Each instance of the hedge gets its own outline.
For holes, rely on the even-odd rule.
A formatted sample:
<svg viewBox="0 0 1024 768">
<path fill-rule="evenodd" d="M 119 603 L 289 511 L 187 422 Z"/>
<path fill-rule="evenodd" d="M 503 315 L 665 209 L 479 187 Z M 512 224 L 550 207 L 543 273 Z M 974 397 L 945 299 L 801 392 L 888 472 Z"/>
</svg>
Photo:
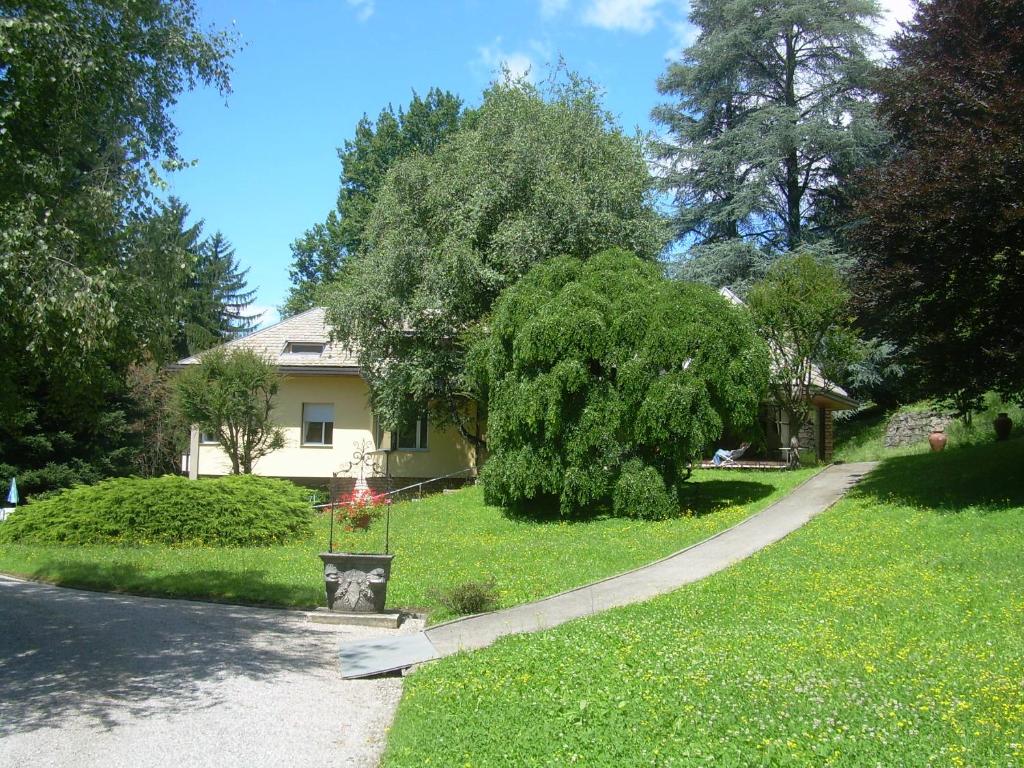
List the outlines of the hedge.
<svg viewBox="0 0 1024 768">
<path fill-rule="evenodd" d="M 106 543 L 142 544 L 151 543 L 235 546 L 269 545 L 307 534 L 310 530 L 313 514 L 309 501 L 309 491 L 286 481 L 248 475 L 195 480 L 169 475 L 156 478 L 116 478 L 89 485 L 80 485 L 19 509 L 0 525 L 0 542 L 89 544 Z"/>
</svg>

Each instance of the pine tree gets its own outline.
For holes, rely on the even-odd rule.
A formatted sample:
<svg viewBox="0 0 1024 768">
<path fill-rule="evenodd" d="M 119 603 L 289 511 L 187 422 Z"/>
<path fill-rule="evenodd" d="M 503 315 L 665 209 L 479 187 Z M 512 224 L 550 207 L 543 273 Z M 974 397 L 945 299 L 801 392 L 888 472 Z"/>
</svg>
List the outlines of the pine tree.
<svg viewBox="0 0 1024 768">
<path fill-rule="evenodd" d="M 840 181 L 877 154 L 883 137 L 867 99 L 868 78 L 873 68 L 867 50 L 873 38 L 868 24 L 879 14 L 875 0 L 694 0 L 690 20 L 700 29 L 697 39 L 658 81 L 659 92 L 673 100 L 654 109 L 653 117 L 668 129 L 668 139 L 658 147 L 664 165 L 663 184 L 675 197 L 677 237 L 689 247 L 691 257 L 716 262 L 702 264 L 697 271 L 707 281 L 751 278 L 758 270 L 757 248 L 769 258 L 829 235 L 819 224 L 820 210 Z"/>
<path fill-rule="evenodd" d="M 219 230 L 200 245 L 190 288 L 190 302 L 184 330 L 189 353 L 193 353 L 247 334 L 258 325 L 259 316 L 248 312 L 256 294 L 255 289 L 247 289 L 247 269 L 240 270 L 233 248 Z"/>
</svg>

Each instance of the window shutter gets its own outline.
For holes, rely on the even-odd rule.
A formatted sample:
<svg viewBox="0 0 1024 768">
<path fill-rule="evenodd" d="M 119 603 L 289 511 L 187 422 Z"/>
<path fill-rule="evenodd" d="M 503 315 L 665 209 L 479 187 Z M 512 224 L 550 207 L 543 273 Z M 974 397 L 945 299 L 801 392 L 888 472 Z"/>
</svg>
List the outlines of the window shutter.
<svg viewBox="0 0 1024 768">
<path fill-rule="evenodd" d="M 334 422 L 334 404 L 305 404 L 303 418 L 304 422 Z"/>
</svg>

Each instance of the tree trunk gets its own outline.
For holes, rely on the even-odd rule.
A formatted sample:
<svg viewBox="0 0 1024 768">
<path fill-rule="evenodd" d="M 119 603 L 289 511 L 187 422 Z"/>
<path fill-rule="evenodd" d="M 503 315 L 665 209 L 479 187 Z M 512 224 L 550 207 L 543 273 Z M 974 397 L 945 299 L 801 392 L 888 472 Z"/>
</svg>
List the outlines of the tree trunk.
<svg viewBox="0 0 1024 768">
<path fill-rule="evenodd" d="M 796 55 L 793 29 L 786 33 L 785 43 L 786 47 L 785 64 L 785 104 L 790 111 L 793 130 L 793 145 L 788 148 L 784 160 L 785 171 L 786 229 L 786 250 L 791 251 L 798 247 L 801 237 L 801 205 L 802 193 L 799 175 L 799 160 L 796 141 L 797 116 L 798 108 L 795 84 L 796 72 Z"/>
</svg>

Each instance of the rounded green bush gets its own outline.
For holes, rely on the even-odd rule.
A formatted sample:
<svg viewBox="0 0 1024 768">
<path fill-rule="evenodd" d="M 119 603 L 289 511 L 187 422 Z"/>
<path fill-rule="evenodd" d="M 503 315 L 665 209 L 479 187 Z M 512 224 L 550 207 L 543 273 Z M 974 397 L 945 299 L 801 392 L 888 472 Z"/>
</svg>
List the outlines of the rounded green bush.
<svg viewBox="0 0 1024 768">
<path fill-rule="evenodd" d="M 195 480 L 170 475 L 156 478 L 116 478 L 90 485 L 77 486 L 17 510 L 0 528 L 0 543 L 57 543 L 80 544 L 111 543 L 139 544 L 152 543 L 234 546 L 270 545 L 309 533 L 313 516 L 308 490 L 283 480 L 245 475 Z"/>
<path fill-rule="evenodd" d="M 662 477 L 654 467 L 644 465 L 640 460 L 632 459 L 624 465 L 615 486 L 613 494 L 613 512 L 615 516 L 654 520 L 663 520 L 678 516 L 680 508 L 678 497 L 674 490 L 667 488 Z"/>
<path fill-rule="evenodd" d="M 748 312 L 733 306 L 709 287 L 665 279 L 660 266 L 614 248 L 584 260 L 568 257 L 556 258 L 535 267 L 499 297 L 483 335 L 473 343 L 469 373 L 487 396 L 489 457 L 481 472 L 487 502 L 530 513 L 557 511 L 568 519 L 606 514 L 661 519 L 681 514 L 675 499 L 695 460 L 727 430 L 740 433 L 755 422 L 759 401 L 768 387 L 769 354 L 767 345 L 756 334 Z"/>
</svg>

